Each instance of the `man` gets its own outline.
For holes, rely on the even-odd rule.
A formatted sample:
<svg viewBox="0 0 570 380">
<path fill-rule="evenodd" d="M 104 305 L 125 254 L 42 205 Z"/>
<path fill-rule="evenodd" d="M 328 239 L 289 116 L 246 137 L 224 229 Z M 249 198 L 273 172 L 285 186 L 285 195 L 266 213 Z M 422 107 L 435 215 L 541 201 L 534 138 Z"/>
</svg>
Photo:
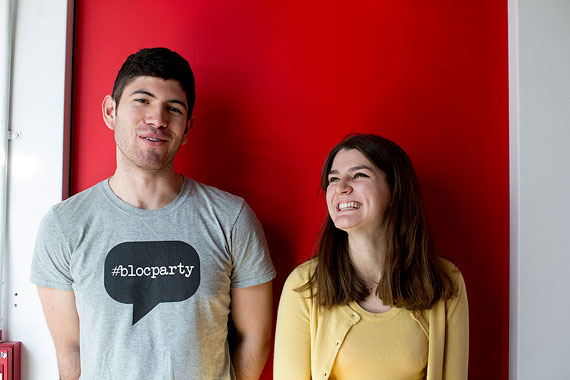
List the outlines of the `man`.
<svg viewBox="0 0 570 380">
<path fill-rule="evenodd" d="M 275 276 L 261 227 L 255 216 L 243 199 L 194 181 L 175 172 L 173 160 L 181 145 L 185 143 L 192 124 L 191 114 L 195 99 L 193 74 L 187 61 L 176 53 L 164 48 L 142 49 L 127 58 L 117 76 L 112 95 L 104 98 L 102 106 L 103 118 L 108 128 L 114 131 L 117 164 L 115 173 L 108 179 L 54 206 L 43 219 L 36 242 L 31 279 L 37 285 L 47 322 L 55 344 L 61 379 L 198 379 L 257 379 L 262 371 L 270 347 L 272 300 L 271 281 Z M 231 353 L 228 342 L 228 314 L 236 329 L 236 341 Z"/>
</svg>

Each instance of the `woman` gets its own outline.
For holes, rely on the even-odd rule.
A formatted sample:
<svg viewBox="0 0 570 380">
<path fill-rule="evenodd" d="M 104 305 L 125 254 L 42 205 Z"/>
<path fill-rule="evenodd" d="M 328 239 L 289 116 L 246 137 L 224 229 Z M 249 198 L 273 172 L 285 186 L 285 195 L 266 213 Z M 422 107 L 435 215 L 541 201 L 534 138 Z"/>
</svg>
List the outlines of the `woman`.
<svg viewBox="0 0 570 380">
<path fill-rule="evenodd" d="M 392 141 L 373 135 L 350 135 L 331 150 L 323 166 L 321 186 L 326 193 L 328 216 L 322 228 L 314 258 L 296 268 L 289 276 L 284 286 L 278 312 L 275 345 L 274 380 L 318 379 L 429 379 L 467 379 L 468 351 L 468 309 L 464 281 L 458 269 L 449 262 L 436 255 L 422 206 L 418 182 L 412 164 L 405 152 Z"/>
</svg>

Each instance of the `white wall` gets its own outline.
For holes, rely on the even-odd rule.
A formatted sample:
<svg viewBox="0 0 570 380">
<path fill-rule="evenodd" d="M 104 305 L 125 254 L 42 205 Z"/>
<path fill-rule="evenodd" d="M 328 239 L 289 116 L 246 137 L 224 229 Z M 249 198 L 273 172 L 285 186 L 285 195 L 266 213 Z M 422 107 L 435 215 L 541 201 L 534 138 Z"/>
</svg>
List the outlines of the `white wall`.
<svg viewBox="0 0 570 380">
<path fill-rule="evenodd" d="M 516 61 L 511 61 L 511 156 L 512 211 L 511 228 L 511 344 L 511 379 L 525 380 L 546 379 L 570 379 L 570 116 L 570 0 L 510 0 L 511 10 L 511 55 Z"/>
<path fill-rule="evenodd" d="M 22 365 L 22 380 L 58 379 L 55 352 L 43 315 L 35 287 L 29 281 L 31 259 L 37 227 L 48 207 L 62 199 L 62 184 L 66 179 L 63 174 L 64 130 L 64 104 L 65 92 L 68 0 L 21 0 L 12 2 L 17 4 L 15 26 L 15 48 L 13 54 L 13 65 L 11 115 L 11 129 L 21 133 L 21 138 L 10 142 L 8 202 L 8 242 L 3 291 L 3 319 L 2 324 L 5 340 L 23 341 Z"/>
</svg>

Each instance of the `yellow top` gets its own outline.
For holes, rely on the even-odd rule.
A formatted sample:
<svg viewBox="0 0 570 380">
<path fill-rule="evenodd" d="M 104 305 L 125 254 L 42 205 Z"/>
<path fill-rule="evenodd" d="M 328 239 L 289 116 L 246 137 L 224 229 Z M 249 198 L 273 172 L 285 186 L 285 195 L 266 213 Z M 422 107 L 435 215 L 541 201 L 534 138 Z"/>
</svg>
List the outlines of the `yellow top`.
<svg viewBox="0 0 570 380">
<path fill-rule="evenodd" d="M 362 316 L 362 319 L 349 330 L 339 350 L 331 371 L 330 380 L 354 379 L 365 380 L 420 380 L 425 378 L 425 368 L 427 364 L 428 341 L 427 336 L 421 327 L 410 315 L 405 309 L 394 308 L 387 312 L 378 314 L 369 312 L 362 308 L 355 301 L 349 304 L 350 308 Z M 397 378 L 393 374 L 398 374 Z"/>
<path fill-rule="evenodd" d="M 351 334 L 360 330 L 353 327 L 363 324 L 369 315 L 355 304 L 327 308 L 317 307 L 316 300 L 308 297 L 309 291 L 300 293 L 293 290 L 306 283 L 310 275 L 314 270 L 315 261 L 311 260 L 296 268 L 289 276 L 284 286 L 278 310 L 274 357 L 274 380 L 290 380 L 329 379 L 333 370 L 338 380 L 342 379 L 336 371 L 350 372 L 349 379 L 361 378 L 352 374 L 349 363 L 344 363 L 344 352 L 341 347 L 347 347 L 350 351 L 350 345 L 354 344 Z M 446 261 L 449 272 L 459 290 L 458 296 L 446 301 L 439 301 L 429 310 L 412 312 L 404 309 L 394 309 L 388 312 L 402 317 L 409 317 L 427 338 L 427 366 L 424 366 L 427 380 L 460 380 L 467 379 L 468 358 L 468 307 L 464 281 L 459 271 L 450 263 Z M 417 374 L 407 378 L 400 366 L 382 367 L 382 374 L 387 379 L 416 379 Z M 386 355 L 380 350 L 377 355 Z M 408 339 L 402 336 L 397 339 Z M 407 324 L 403 318 L 401 323 Z M 366 338 L 368 342 L 374 339 Z"/>
</svg>

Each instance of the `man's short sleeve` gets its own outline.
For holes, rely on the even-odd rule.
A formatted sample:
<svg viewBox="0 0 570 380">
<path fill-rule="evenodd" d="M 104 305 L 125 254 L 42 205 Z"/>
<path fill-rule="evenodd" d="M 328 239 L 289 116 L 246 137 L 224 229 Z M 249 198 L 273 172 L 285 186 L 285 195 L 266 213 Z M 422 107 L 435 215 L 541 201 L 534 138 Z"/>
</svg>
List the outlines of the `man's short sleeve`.
<svg viewBox="0 0 570 380">
<path fill-rule="evenodd" d="M 64 290 L 72 290 L 72 286 L 73 280 L 70 271 L 71 251 L 70 253 L 69 245 L 66 241 L 52 209 L 44 216 L 40 225 L 36 239 L 31 271 L 31 282 L 39 286 L 59 289 Z"/>
<path fill-rule="evenodd" d="M 243 288 L 258 285 L 272 280 L 276 274 L 275 270 L 271 261 L 267 244 L 261 225 L 251 208 L 244 202 L 236 221 L 232 229 L 231 240 L 231 255 L 233 261 L 231 279 L 231 288 Z"/>
</svg>

